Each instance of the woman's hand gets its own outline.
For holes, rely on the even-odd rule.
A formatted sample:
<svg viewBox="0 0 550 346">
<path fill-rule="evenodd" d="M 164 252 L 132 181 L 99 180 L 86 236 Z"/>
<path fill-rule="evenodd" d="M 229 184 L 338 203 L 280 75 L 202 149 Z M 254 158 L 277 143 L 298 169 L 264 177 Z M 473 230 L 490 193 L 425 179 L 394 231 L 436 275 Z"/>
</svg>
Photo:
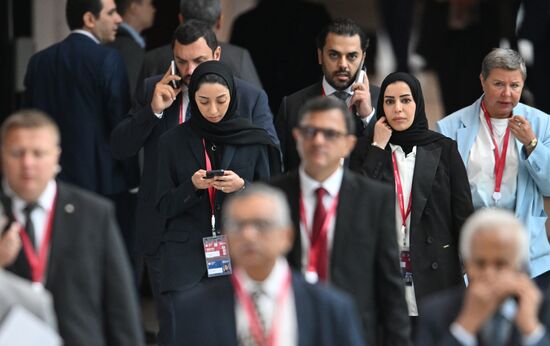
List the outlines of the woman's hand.
<svg viewBox="0 0 550 346">
<path fill-rule="evenodd" d="M 213 179 L 205 179 L 206 174 L 206 170 L 200 169 L 195 172 L 191 178 L 192 182 L 196 189 L 206 189 L 209 187 L 211 187 L 213 183 Z"/>
<path fill-rule="evenodd" d="M 224 175 L 213 178 L 212 186 L 217 189 L 225 193 L 229 193 L 237 191 L 243 188 L 246 182 L 234 172 L 230 170 L 225 170 Z"/>
<path fill-rule="evenodd" d="M 21 248 L 21 242 L 19 234 L 20 225 L 14 221 L 10 226 L 8 230 L 2 235 L 0 235 L 0 267 L 5 267 L 11 265 L 15 260 Z"/>
<path fill-rule="evenodd" d="M 385 149 L 391 137 L 392 133 L 392 129 L 387 122 L 385 117 L 381 117 L 376 123 L 374 128 L 374 132 L 373 143 L 377 143 L 375 144 L 382 149 Z"/>
</svg>

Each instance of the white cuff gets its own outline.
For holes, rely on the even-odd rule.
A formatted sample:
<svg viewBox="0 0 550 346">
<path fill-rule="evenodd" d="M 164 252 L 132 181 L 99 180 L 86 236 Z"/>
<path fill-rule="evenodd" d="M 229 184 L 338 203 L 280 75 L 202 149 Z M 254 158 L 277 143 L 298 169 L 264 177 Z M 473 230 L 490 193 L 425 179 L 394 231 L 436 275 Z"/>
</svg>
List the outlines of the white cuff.
<svg viewBox="0 0 550 346">
<path fill-rule="evenodd" d="M 375 110 L 374 106 L 373 109 L 371 113 L 366 117 L 364 118 L 360 118 L 364 125 L 367 126 L 370 121 L 374 115 L 376 110 Z"/>
<path fill-rule="evenodd" d="M 157 113 L 153 112 L 153 113 L 158 119 L 162 119 L 163 113 L 163 111 L 159 112 L 161 113 Z"/>
<path fill-rule="evenodd" d="M 459 324 L 455 322 L 451 324 L 450 329 L 451 334 L 453 335 L 462 346 L 477 346 L 477 341 L 476 337 L 467 331 Z"/>
<path fill-rule="evenodd" d="M 537 344 L 544 336 L 546 332 L 546 329 L 541 323 L 534 331 L 528 335 L 523 335 L 522 338 L 522 345 L 527 346 L 532 346 Z"/>
</svg>

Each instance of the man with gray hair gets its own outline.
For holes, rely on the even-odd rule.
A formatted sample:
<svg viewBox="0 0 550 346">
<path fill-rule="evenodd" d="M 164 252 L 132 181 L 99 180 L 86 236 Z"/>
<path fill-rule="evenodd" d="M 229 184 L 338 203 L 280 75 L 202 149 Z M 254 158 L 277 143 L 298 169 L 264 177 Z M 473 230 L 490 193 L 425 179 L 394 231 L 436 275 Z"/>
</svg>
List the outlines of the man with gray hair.
<svg viewBox="0 0 550 346">
<path fill-rule="evenodd" d="M 180 23 L 190 20 L 199 20 L 206 23 L 215 31 L 219 31 L 222 25 L 223 16 L 222 11 L 221 0 L 180 0 L 180 12 L 178 16 Z M 232 44 L 223 42 L 219 42 L 221 49 L 221 61 L 230 67 L 233 72 L 234 76 L 250 83 L 256 87 L 261 88 L 262 86 L 249 52 L 248 50 Z M 138 83 L 148 77 L 160 74 L 164 74 L 172 59 L 173 55 L 170 45 L 165 45 L 152 50 L 146 53 L 144 60 L 140 79 L 138 79 Z"/>
<path fill-rule="evenodd" d="M 530 273 L 542 290 L 550 287 L 550 247 L 545 230 L 546 214 L 544 210 L 543 196 L 550 196 L 550 125 L 550 115 L 519 102 L 526 77 L 526 70 L 524 60 L 515 50 L 498 48 L 490 52 L 483 60 L 480 76 L 481 85 L 484 93 L 475 103 L 452 114 L 437 123 L 438 131 L 457 141 L 458 149 L 466 167 L 472 194 L 472 198 L 475 209 L 487 207 L 497 207 L 514 211 L 529 233 L 529 255 L 528 268 Z"/>
<path fill-rule="evenodd" d="M 350 298 L 345 295 L 327 287 L 306 283 L 299 273 L 292 272 L 284 256 L 291 249 L 294 235 L 289 210 L 284 194 L 279 190 L 257 182 L 234 196 L 223 205 L 223 231 L 227 237 L 233 268 L 233 277 L 212 281 L 196 288 L 194 292 L 177 296 L 174 302 L 176 321 L 176 344 L 201 345 L 344 345 L 363 345 L 360 323 Z"/>
<path fill-rule="evenodd" d="M 468 288 L 458 287 L 442 292 L 426 299 L 423 303 L 425 314 L 420 317 L 417 345 L 427 346 L 434 345 L 442 346 L 451 345 L 490 345 L 494 346 L 513 345 L 550 345 L 550 302 L 540 291 L 524 270 L 529 254 L 527 234 L 520 220 L 507 210 L 490 208 L 477 211 L 465 224 L 461 232 L 460 250 L 465 266 L 469 283 Z"/>
</svg>

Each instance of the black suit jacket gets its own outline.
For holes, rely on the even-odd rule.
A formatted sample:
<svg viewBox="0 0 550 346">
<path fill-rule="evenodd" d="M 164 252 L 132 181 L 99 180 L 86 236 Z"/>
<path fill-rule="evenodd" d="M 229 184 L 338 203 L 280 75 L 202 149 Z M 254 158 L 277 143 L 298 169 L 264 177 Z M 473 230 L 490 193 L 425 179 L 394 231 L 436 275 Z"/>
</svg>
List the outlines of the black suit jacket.
<svg viewBox="0 0 550 346">
<path fill-rule="evenodd" d="M 292 283 L 297 319 L 298 346 L 364 345 L 357 313 L 348 296 L 323 286 L 309 284 L 298 274 L 293 274 Z M 236 322 L 235 313 L 235 292 L 229 279 L 225 278 L 207 285 L 197 287 L 193 292 L 175 295 L 174 299 L 176 340 L 177 345 L 194 345 L 215 346 L 220 345 L 237 346 Z"/>
<path fill-rule="evenodd" d="M 66 345 L 92 346 L 111 345 L 143 345 L 143 334 L 140 323 L 137 299 L 126 252 L 119 233 L 112 204 L 105 199 L 75 187 L 58 182 L 58 188 L 49 258 L 46 276 L 45 288 L 52 293 L 61 337 Z M 15 262 L 9 269 L 16 274 L 27 279 L 31 278 L 28 262 L 22 250 Z"/>
<path fill-rule="evenodd" d="M 461 346 L 462 344 L 454 337 L 450 331 L 450 326 L 455 320 L 460 312 L 466 291 L 465 287 L 457 287 L 445 290 L 427 298 L 421 304 L 424 314 L 420 316 L 419 321 L 416 345 L 427 346 Z M 546 327 L 546 332 L 543 338 L 535 346 L 550 346 L 550 335 L 548 331 L 550 330 L 550 302 L 548 294 L 544 292 L 544 298 L 539 311 L 539 316 L 540 322 Z M 518 329 L 514 326 L 511 333 L 511 337 L 509 345 L 521 345 L 520 339 L 521 335 Z M 478 335 L 478 344 L 480 339 Z"/>
<path fill-rule="evenodd" d="M 220 61 L 226 64 L 232 71 L 235 77 L 239 78 L 248 82 L 258 88 L 263 88 L 256 71 L 255 67 L 248 50 L 229 43 L 219 42 L 221 49 Z M 171 45 L 165 45 L 154 49 L 146 53 L 140 75 L 139 82 L 147 78 L 159 74 L 164 75 L 168 69 L 171 60 L 173 60 L 173 53 Z"/>
<path fill-rule="evenodd" d="M 139 174 L 136 156 L 125 162 L 115 160 L 112 155 L 109 140 L 112 130 L 128 111 L 130 104 L 128 82 L 123 60 L 116 50 L 97 43 L 83 34 L 72 33 L 63 41 L 35 54 L 29 62 L 25 79 L 25 106 L 42 110 L 49 114 L 59 126 L 61 136 L 60 179 L 91 191 L 106 195 L 116 194 L 137 186 Z"/>
<path fill-rule="evenodd" d="M 178 125 L 179 110 L 181 99 L 180 93 L 172 105 L 164 111 L 163 117 L 159 119 L 153 114 L 150 104 L 156 83 L 160 80 L 162 76 L 156 76 L 147 79 L 144 83 L 143 93 L 137 94 L 135 105 L 125 119 L 114 130 L 111 139 L 112 152 L 115 157 L 122 159 L 137 154 L 143 147 L 144 153 L 143 169 L 136 211 L 136 227 L 139 252 L 150 254 L 154 253 L 158 248 L 164 227 L 164 219 L 155 211 L 155 198 L 157 178 L 158 150 L 158 142 L 161 135 L 170 129 Z M 245 117 L 258 127 L 267 128 L 271 125 L 272 132 L 270 137 L 276 136 L 267 102 L 267 97 L 264 92 L 241 80 L 235 79 L 238 101 L 238 112 L 239 116 Z"/>
<path fill-rule="evenodd" d="M 333 242 L 330 260 L 330 272 L 331 284 L 348 293 L 354 298 L 362 320 L 366 340 L 369 345 L 376 345 L 380 337 L 377 332 L 381 324 L 384 345 L 410 345 L 410 331 L 408 314 L 404 297 L 403 285 L 399 268 L 396 235 L 394 224 L 394 205 L 390 187 L 345 170 L 339 196 Z M 295 229 L 300 230 L 299 206 L 300 186 L 299 175 L 296 170 L 288 174 L 274 179 L 271 184 L 282 189 L 287 196 Z M 294 245 L 288 256 L 289 262 L 296 270 L 301 270 L 302 249 L 300 236 L 296 236 Z"/>
<path fill-rule="evenodd" d="M 459 236 L 463 223 L 474 212 L 467 173 L 458 151 L 456 142 L 448 137 L 426 145 L 417 147 L 416 160 L 412 185 L 412 198 L 410 232 L 411 259 L 416 298 L 418 302 L 427 295 L 463 283 L 462 269 L 458 252 Z M 395 191 L 393 167 L 389 146 L 384 150 L 371 145 L 372 137 L 367 136 L 360 139 L 350 157 L 350 169 L 366 175 L 374 179 L 391 184 Z M 424 312 L 419 310 L 420 315 Z"/>
<path fill-rule="evenodd" d="M 198 169 L 205 169 L 205 156 L 201 138 L 193 132 L 189 124 L 183 124 L 171 130 L 161 137 L 158 148 L 160 152 L 157 197 L 157 210 L 166 220 L 162 237 L 163 245 L 161 255 L 161 279 L 160 286 L 161 292 L 169 291 L 184 290 L 194 286 L 206 275 L 206 269 L 202 238 L 212 235 L 210 203 L 207 190 L 196 190 L 190 178 Z M 249 145 L 237 146 L 225 145 L 219 168 L 233 171 L 248 183 L 256 180 L 269 178 L 269 165 L 266 145 Z M 221 229 L 221 207 L 227 194 L 217 190 L 214 205 L 216 217 L 216 230 Z"/>
<path fill-rule="evenodd" d="M 145 55 L 145 49 L 141 47 L 124 27 L 119 26 L 117 32 L 115 41 L 106 45 L 118 50 L 124 61 L 128 75 L 130 96 L 134 94 L 138 81 Z"/>
<path fill-rule="evenodd" d="M 298 125 L 298 117 L 300 109 L 307 101 L 315 97 L 323 95 L 322 81 L 319 82 L 296 92 L 296 93 L 283 97 L 278 113 L 274 121 L 278 136 L 281 144 L 281 148 L 283 155 L 284 171 L 287 172 L 297 169 L 300 163 L 300 158 L 296 149 L 296 143 L 292 134 L 292 129 Z M 359 138 L 364 135 L 369 131 L 358 117 L 354 117 L 356 124 L 356 134 Z M 370 85 L 369 89 L 371 94 L 372 104 L 375 106 L 379 95 L 379 87 Z M 370 122 L 369 127 L 373 126 L 374 122 Z"/>
</svg>

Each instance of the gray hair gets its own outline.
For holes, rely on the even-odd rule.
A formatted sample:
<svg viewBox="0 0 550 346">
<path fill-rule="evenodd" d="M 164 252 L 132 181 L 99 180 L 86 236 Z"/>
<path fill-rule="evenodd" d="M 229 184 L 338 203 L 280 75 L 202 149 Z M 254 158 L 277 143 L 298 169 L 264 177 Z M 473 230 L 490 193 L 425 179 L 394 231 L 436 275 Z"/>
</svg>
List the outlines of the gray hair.
<svg viewBox="0 0 550 346">
<path fill-rule="evenodd" d="M 282 191 L 276 188 L 263 183 L 256 182 L 248 186 L 240 192 L 236 193 L 224 202 L 224 206 L 222 212 L 222 219 L 224 224 L 226 220 L 231 220 L 231 216 L 229 212 L 235 202 L 247 198 L 254 196 L 261 196 L 270 199 L 275 205 L 275 209 L 271 212 L 276 216 L 275 220 L 280 227 L 292 227 L 292 222 L 289 208 L 286 197 Z"/>
<path fill-rule="evenodd" d="M 462 228 L 460 236 L 460 252 L 463 260 L 466 261 L 471 257 L 471 250 L 472 240 L 476 234 L 484 232 L 493 231 L 501 233 L 505 233 L 514 237 L 517 251 L 515 263 L 518 269 L 527 264 L 529 251 L 527 232 L 519 219 L 515 217 L 513 213 L 507 210 L 495 208 L 486 208 L 477 211 L 466 221 Z"/>
<path fill-rule="evenodd" d="M 0 142 L 4 144 L 4 140 L 11 131 L 19 129 L 28 129 L 51 128 L 55 136 L 57 146 L 60 146 L 60 131 L 58 126 L 55 121 L 44 112 L 36 109 L 22 109 L 7 117 L 2 124 L 0 128 Z"/>
<path fill-rule="evenodd" d="M 180 0 L 180 14 L 184 17 L 185 21 L 192 19 L 203 21 L 211 27 L 213 27 L 221 16 L 221 0 Z"/>
<path fill-rule="evenodd" d="M 526 66 L 524 60 L 519 53 L 514 50 L 506 48 L 494 48 L 490 53 L 485 56 L 482 63 L 481 74 L 484 80 L 486 80 L 492 70 L 498 68 L 511 71 L 518 70 L 521 72 L 523 80 L 525 81 L 527 76 Z"/>
</svg>

